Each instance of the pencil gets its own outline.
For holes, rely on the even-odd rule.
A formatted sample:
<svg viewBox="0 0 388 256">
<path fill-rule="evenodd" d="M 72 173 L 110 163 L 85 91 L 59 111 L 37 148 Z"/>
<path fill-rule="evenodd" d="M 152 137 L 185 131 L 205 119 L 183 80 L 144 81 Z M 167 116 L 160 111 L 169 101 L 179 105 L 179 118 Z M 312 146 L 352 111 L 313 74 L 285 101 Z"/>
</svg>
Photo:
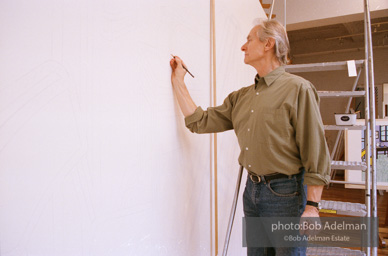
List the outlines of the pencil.
<svg viewBox="0 0 388 256">
<path fill-rule="evenodd" d="M 183 65 L 182 65 L 185 70 L 194 78 L 193 74 L 191 74 L 191 72 Z M 171 55 L 175 60 L 175 57 L 172 53 Z"/>
</svg>

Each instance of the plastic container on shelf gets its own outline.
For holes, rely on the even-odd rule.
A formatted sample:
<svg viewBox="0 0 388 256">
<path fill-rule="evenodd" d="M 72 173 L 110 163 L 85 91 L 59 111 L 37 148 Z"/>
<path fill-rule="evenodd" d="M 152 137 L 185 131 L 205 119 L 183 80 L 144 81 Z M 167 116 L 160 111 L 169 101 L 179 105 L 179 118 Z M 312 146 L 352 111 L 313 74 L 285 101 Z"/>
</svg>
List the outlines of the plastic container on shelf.
<svg viewBox="0 0 388 256">
<path fill-rule="evenodd" d="M 337 114 L 336 112 L 335 117 L 336 125 L 354 125 L 356 123 L 356 119 L 357 115 L 356 113 L 352 114 Z"/>
</svg>

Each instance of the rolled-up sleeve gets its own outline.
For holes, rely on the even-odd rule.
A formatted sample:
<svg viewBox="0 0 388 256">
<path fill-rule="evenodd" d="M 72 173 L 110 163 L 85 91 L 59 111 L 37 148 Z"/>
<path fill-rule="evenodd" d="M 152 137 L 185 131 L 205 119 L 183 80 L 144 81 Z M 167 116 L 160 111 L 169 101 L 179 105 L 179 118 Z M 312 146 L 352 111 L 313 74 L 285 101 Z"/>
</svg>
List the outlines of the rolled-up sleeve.
<svg viewBox="0 0 388 256">
<path fill-rule="evenodd" d="M 211 133 L 220 132 L 233 129 L 232 117 L 232 113 L 234 101 L 236 97 L 237 92 L 233 92 L 225 99 L 222 105 L 215 107 L 210 107 L 205 111 L 199 106 L 192 115 L 185 117 L 185 123 L 186 127 L 192 132 L 197 133 Z"/>
<path fill-rule="evenodd" d="M 330 169 L 331 171 L 330 163 L 331 161 L 324 133 L 323 125 L 319 109 L 319 98 L 315 89 L 309 85 L 303 85 L 300 89 L 298 97 L 298 102 L 297 109 L 295 109 L 293 122 L 296 134 L 296 143 L 299 149 L 301 160 L 306 172 L 305 173 L 304 183 L 307 185 L 324 185 L 329 183 L 330 179 Z"/>
</svg>

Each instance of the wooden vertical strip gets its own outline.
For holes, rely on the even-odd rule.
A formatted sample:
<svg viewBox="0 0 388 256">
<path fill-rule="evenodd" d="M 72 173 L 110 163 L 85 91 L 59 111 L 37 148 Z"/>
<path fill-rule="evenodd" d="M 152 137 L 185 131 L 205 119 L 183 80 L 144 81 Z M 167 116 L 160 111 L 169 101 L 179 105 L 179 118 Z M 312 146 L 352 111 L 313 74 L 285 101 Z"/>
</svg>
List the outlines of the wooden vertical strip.
<svg viewBox="0 0 388 256">
<path fill-rule="evenodd" d="M 284 0 L 284 27 L 287 32 L 286 26 L 287 28 L 287 21 L 286 17 L 287 11 L 287 2 L 286 4 L 287 0 Z"/>
<path fill-rule="evenodd" d="M 211 7 L 210 9 L 211 15 L 211 70 L 212 80 L 213 98 L 212 106 L 216 106 L 216 49 L 215 18 L 215 0 L 211 0 Z M 214 142 L 213 140 L 214 152 L 214 180 L 213 178 L 214 184 L 214 229 L 215 239 L 214 237 L 215 245 L 215 255 L 218 256 L 218 204 L 217 171 L 217 134 L 213 134 Z"/>
</svg>

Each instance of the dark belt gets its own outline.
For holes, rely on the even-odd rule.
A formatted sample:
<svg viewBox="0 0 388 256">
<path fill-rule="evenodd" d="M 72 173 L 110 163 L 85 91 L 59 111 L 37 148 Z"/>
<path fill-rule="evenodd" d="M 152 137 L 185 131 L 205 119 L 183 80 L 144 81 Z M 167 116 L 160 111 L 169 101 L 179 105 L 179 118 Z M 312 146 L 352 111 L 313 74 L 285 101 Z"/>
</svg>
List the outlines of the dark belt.
<svg viewBox="0 0 388 256">
<path fill-rule="evenodd" d="M 257 175 L 252 173 L 248 173 L 249 177 L 250 178 L 252 182 L 256 183 L 260 183 L 262 181 L 269 182 L 272 180 L 283 178 L 290 178 L 294 175 L 289 175 L 278 173 L 266 175 Z"/>
</svg>

